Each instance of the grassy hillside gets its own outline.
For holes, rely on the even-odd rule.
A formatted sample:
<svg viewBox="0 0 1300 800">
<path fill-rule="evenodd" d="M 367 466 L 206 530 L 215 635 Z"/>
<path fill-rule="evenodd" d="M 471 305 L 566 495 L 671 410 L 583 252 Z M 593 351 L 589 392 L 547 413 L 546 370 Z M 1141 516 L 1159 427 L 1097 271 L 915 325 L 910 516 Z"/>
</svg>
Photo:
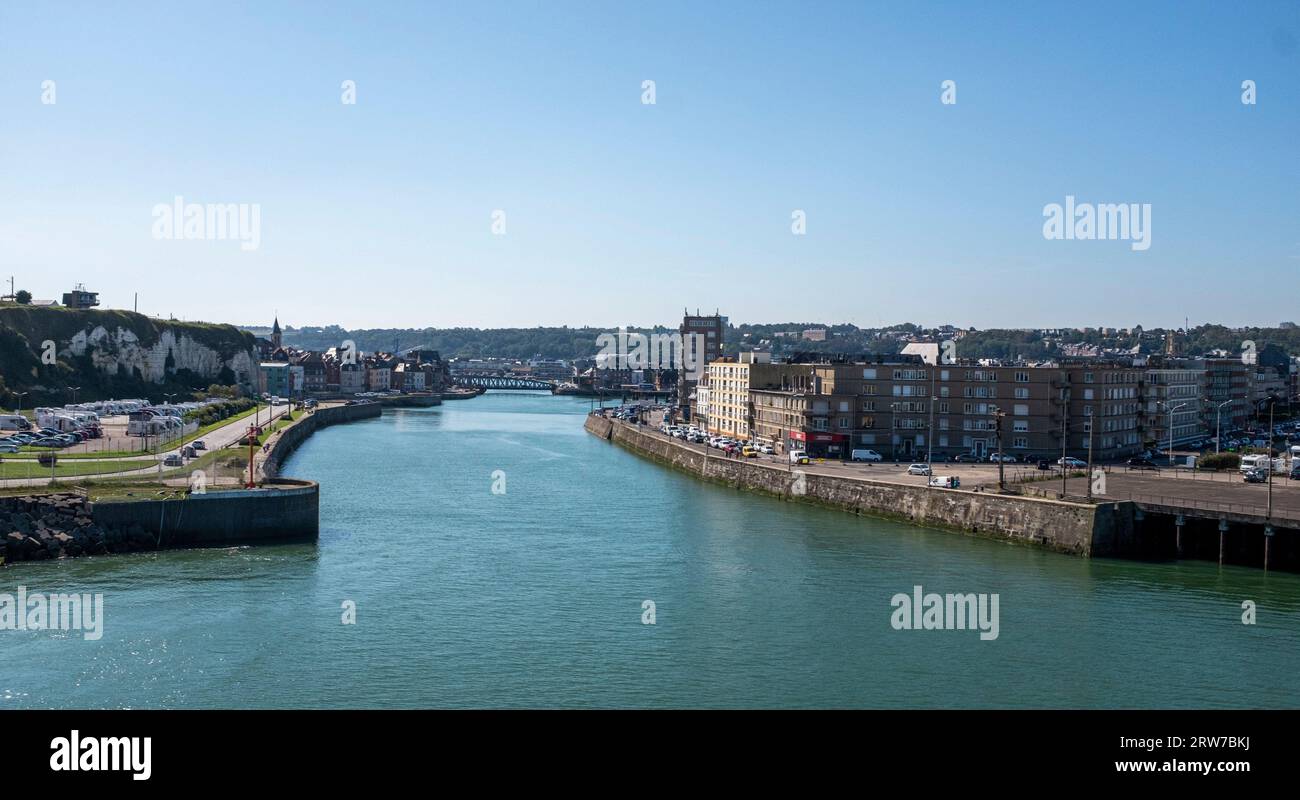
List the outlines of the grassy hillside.
<svg viewBox="0 0 1300 800">
<path fill-rule="evenodd" d="M 64 352 L 73 336 L 101 326 L 113 333 L 119 328 L 131 331 L 145 348 L 156 345 L 168 329 L 178 337 L 186 335 L 218 353 L 224 361 L 254 348 L 254 336 L 229 325 L 156 320 L 140 314 L 118 310 L 81 310 L 13 305 L 0 306 L 0 405 L 9 408 L 17 404 L 16 392 L 29 392 L 22 400 L 22 406 L 70 402 L 73 387 L 78 387 L 77 400 L 136 396 L 159 400 L 167 393 L 186 392 L 214 382 L 231 383 L 234 375 L 202 376 L 172 366 L 172 355 L 167 356 L 167 378 L 161 383 L 149 381 L 137 370 L 110 375 L 96 369 L 89 355 L 74 358 Z M 41 363 L 42 341 L 54 341 L 60 353 L 56 364 Z"/>
</svg>

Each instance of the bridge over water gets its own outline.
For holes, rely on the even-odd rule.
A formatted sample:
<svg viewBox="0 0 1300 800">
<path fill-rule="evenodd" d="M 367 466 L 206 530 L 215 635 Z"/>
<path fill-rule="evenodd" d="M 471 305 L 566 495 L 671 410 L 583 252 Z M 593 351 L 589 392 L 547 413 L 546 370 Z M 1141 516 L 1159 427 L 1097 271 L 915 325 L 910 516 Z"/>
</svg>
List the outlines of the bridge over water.
<svg viewBox="0 0 1300 800">
<path fill-rule="evenodd" d="M 490 389 L 521 390 L 537 390 L 552 391 L 557 384 L 555 381 L 506 375 L 485 375 L 463 374 L 455 377 L 455 383 L 460 385 Z"/>
</svg>

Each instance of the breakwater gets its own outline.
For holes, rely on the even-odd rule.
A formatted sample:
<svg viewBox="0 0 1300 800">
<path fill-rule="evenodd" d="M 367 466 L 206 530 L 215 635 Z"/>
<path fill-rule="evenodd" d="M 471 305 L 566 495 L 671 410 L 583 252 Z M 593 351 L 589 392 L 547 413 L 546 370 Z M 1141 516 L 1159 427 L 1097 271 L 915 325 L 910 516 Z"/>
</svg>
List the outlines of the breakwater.
<svg viewBox="0 0 1300 800">
<path fill-rule="evenodd" d="M 1135 536 L 1132 503 L 1089 504 L 961 490 L 938 489 L 857 478 L 826 475 L 799 468 L 718 457 L 667 438 L 597 415 L 588 415 L 585 425 L 586 431 L 650 459 L 710 481 L 795 501 L 824 505 L 856 513 L 887 517 L 970 534 L 1031 544 L 1066 553 L 1087 556 L 1120 555 L 1131 550 Z"/>
<path fill-rule="evenodd" d="M 0 543 L 0 554 L 6 563 L 189 547 L 219 547 L 297 541 L 314 541 L 318 535 L 318 485 L 311 481 L 275 479 L 254 490 L 211 491 L 201 494 L 178 494 L 171 497 L 93 502 L 80 494 L 60 493 L 0 499 L 0 531 L 7 531 Z"/>
<path fill-rule="evenodd" d="M 321 427 L 381 416 L 383 407 L 376 402 L 321 408 L 301 416 L 276 435 L 259 467 L 259 486 L 254 489 L 210 490 L 203 493 L 165 492 L 159 496 L 93 502 L 79 493 L 48 493 L 0 499 L 0 559 L 3 563 L 191 547 L 220 547 L 316 540 L 319 528 L 319 488 L 316 482 L 276 478 L 280 464 L 309 436 Z M 413 400 L 414 405 L 438 404 L 438 397 Z"/>
</svg>

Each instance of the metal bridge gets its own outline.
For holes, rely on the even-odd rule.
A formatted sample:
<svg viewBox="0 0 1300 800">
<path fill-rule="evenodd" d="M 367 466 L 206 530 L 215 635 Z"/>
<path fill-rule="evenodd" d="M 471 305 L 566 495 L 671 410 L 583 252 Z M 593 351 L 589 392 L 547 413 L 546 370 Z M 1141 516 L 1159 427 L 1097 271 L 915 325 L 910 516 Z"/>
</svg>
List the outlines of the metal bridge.
<svg viewBox="0 0 1300 800">
<path fill-rule="evenodd" d="M 458 385 L 495 389 L 518 390 L 538 390 L 551 391 L 556 386 L 556 382 L 543 379 L 496 375 L 458 375 L 454 380 Z"/>
</svg>

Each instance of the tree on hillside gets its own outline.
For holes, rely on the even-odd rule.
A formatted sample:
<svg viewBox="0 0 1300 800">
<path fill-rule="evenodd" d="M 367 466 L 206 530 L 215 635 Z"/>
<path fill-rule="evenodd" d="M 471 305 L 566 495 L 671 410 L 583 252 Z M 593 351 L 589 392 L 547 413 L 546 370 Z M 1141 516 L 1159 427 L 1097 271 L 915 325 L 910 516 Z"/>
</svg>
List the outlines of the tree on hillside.
<svg viewBox="0 0 1300 800">
<path fill-rule="evenodd" d="M 15 295 L 15 301 L 19 304 L 27 305 L 31 303 L 32 297 L 31 293 L 26 290 L 18 290 Z"/>
</svg>

